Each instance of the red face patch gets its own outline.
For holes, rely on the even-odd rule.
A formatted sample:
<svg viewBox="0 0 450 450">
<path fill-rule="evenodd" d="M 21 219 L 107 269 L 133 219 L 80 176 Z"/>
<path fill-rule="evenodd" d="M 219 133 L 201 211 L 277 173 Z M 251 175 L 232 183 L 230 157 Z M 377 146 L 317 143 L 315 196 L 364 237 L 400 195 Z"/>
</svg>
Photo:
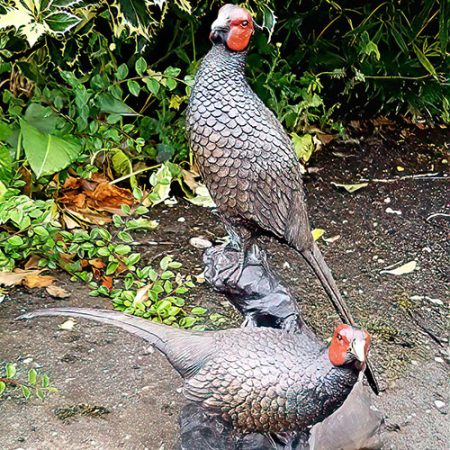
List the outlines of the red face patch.
<svg viewBox="0 0 450 450">
<path fill-rule="evenodd" d="M 348 353 L 352 348 L 352 344 L 354 340 L 364 340 L 365 344 L 364 349 L 366 357 L 367 356 L 370 344 L 370 336 L 365 330 L 355 329 L 349 325 L 343 324 L 335 329 L 328 351 L 329 358 L 331 363 L 336 366 L 343 366 L 348 360 Z"/>
<path fill-rule="evenodd" d="M 229 49 L 235 51 L 243 51 L 248 47 L 250 39 L 254 31 L 254 26 L 253 21 L 249 13 L 245 10 L 241 8 L 232 9 L 230 16 L 231 20 L 230 25 L 230 30 L 226 44 Z"/>
</svg>

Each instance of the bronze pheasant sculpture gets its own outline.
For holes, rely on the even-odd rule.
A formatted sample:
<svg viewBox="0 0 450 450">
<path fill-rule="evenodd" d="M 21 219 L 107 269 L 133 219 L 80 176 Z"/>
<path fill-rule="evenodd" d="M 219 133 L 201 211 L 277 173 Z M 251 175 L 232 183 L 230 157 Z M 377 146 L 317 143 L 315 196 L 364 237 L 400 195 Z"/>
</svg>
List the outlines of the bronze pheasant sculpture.
<svg viewBox="0 0 450 450">
<path fill-rule="evenodd" d="M 299 252 L 313 269 L 344 322 L 354 324 L 353 319 L 341 296 L 331 273 L 312 237 L 308 217 L 299 162 L 290 139 L 278 120 L 251 89 L 245 77 L 245 69 L 247 50 L 254 28 L 253 20 L 247 10 L 228 3 L 220 9 L 217 20 L 213 22 L 210 37 L 214 45 L 204 59 L 196 76 L 187 111 L 187 128 L 191 147 L 196 163 L 223 220 L 232 226 L 240 238 L 243 256 L 247 251 L 256 237 L 263 232 L 273 235 Z"/>
<path fill-rule="evenodd" d="M 290 431 L 301 431 L 327 417 L 340 407 L 352 389 L 365 365 L 370 345 L 370 337 L 366 331 L 346 325 L 340 325 L 335 331 L 328 349 L 314 338 L 302 333 L 295 334 L 272 328 L 244 328 L 210 332 L 196 332 L 177 329 L 115 311 L 77 308 L 56 308 L 37 310 L 19 317 L 19 319 L 29 319 L 41 316 L 67 316 L 84 318 L 116 326 L 139 336 L 152 344 L 163 353 L 184 379 L 184 394 L 190 400 L 200 404 L 213 414 L 232 424 L 237 432 L 280 433 Z"/>
</svg>

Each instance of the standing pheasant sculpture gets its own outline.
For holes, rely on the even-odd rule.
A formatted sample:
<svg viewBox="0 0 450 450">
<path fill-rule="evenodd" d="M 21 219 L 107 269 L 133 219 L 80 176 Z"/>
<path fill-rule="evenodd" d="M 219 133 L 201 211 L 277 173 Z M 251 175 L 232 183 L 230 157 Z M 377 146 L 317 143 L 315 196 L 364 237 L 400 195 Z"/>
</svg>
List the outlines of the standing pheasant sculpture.
<svg viewBox="0 0 450 450">
<path fill-rule="evenodd" d="M 187 128 L 191 147 L 199 170 L 224 222 L 232 226 L 240 239 L 242 254 L 241 271 L 244 263 L 244 257 L 256 237 L 262 233 L 271 234 L 300 253 L 315 272 L 344 322 L 355 324 L 353 319 L 339 292 L 330 270 L 312 237 L 308 217 L 299 162 L 290 139 L 278 120 L 250 88 L 245 76 L 246 55 L 250 39 L 254 31 L 254 24 L 249 12 L 238 6 L 227 4 L 220 9 L 218 17 L 212 25 L 210 37 L 213 47 L 204 59 L 196 76 L 187 111 Z"/>
<path fill-rule="evenodd" d="M 283 330 L 268 328 L 243 328 L 209 332 L 196 332 L 177 329 L 115 311 L 78 308 L 40 309 L 24 315 L 19 319 L 29 319 L 41 316 L 67 316 L 84 318 L 119 327 L 148 341 L 164 354 L 172 365 L 184 379 L 184 394 L 190 400 L 200 404 L 211 414 L 220 416 L 224 421 L 231 423 L 237 432 L 281 433 L 291 431 L 304 431 L 310 426 L 326 418 L 342 405 L 358 379 L 359 373 L 365 366 L 370 344 L 370 337 L 366 331 L 346 325 L 340 325 L 335 331 L 328 349 L 316 339 L 304 333 L 289 333 Z"/>
</svg>

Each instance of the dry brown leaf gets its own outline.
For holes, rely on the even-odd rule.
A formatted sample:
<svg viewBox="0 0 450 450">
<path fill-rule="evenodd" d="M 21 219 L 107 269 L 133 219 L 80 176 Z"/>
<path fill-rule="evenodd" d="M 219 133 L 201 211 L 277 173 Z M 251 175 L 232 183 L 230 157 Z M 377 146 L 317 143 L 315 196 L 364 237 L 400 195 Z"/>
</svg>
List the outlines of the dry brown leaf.
<svg viewBox="0 0 450 450">
<path fill-rule="evenodd" d="M 331 142 L 335 139 L 335 136 L 330 134 L 317 134 L 316 136 L 321 142 L 321 143 L 325 145 L 330 143 Z"/>
<path fill-rule="evenodd" d="M 63 214 L 62 217 L 62 219 L 66 227 L 66 229 L 72 230 L 73 229 L 80 228 L 80 224 L 69 216 L 68 214 Z"/>
<path fill-rule="evenodd" d="M 129 190 L 117 187 L 116 185 L 112 185 L 107 182 L 100 182 L 97 186 L 93 192 L 86 192 L 86 196 L 94 200 L 95 204 L 98 208 L 108 207 L 111 208 L 120 208 L 121 204 L 126 204 L 130 206 L 134 204 L 134 198 L 132 194 Z"/>
<path fill-rule="evenodd" d="M 49 286 L 54 282 L 55 278 L 51 276 L 47 275 L 29 275 L 25 277 L 22 284 L 28 288 L 45 287 Z"/>
<path fill-rule="evenodd" d="M 73 209 L 66 208 L 66 212 L 69 213 L 81 221 L 91 224 L 100 225 L 105 225 L 108 223 L 112 222 L 111 216 L 104 214 L 95 212 L 94 210 L 86 209 L 82 211 L 76 211 Z"/>
<path fill-rule="evenodd" d="M 94 259 L 88 260 L 89 264 L 94 267 L 98 269 L 103 269 L 105 266 L 105 262 L 100 258 L 96 258 Z"/>
<path fill-rule="evenodd" d="M 72 295 L 63 288 L 53 284 L 45 288 L 47 292 L 50 296 L 57 298 L 66 298 Z"/>
<path fill-rule="evenodd" d="M 194 193 L 199 184 L 197 180 L 197 179 L 199 175 L 197 173 L 183 169 L 182 171 L 183 181 Z"/>
<path fill-rule="evenodd" d="M 29 259 L 25 264 L 24 267 L 26 270 L 35 269 L 39 269 L 39 262 L 41 259 L 42 258 L 36 255 L 32 255 Z"/>
<path fill-rule="evenodd" d="M 123 215 L 121 205 L 125 204 L 130 206 L 134 205 L 135 201 L 131 191 L 127 189 L 120 188 L 115 185 L 111 185 L 104 174 L 93 174 L 90 180 L 73 177 L 69 177 L 65 182 L 60 197 L 56 200 L 65 206 L 63 219 L 68 229 L 78 228 L 79 224 L 77 221 L 98 225 L 104 225 L 111 222 L 111 214 L 118 214 Z"/>
<path fill-rule="evenodd" d="M 349 123 L 351 127 L 355 129 L 356 130 L 360 130 L 362 129 L 361 125 L 361 121 L 357 120 L 351 120 Z"/>
<path fill-rule="evenodd" d="M 81 179 L 79 178 L 72 177 L 68 177 L 65 181 L 62 187 L 62 189 L 78 189 L 81 185 Z"/>
<path fill-rule="evenodd" d="M 112 277 L 108 276 L 104 276 L 106 277 L 103 277 L 102 286 L 104 286 L 109 289 L 113 288 L 112 287 L 113 281 Z"/>
<path fill-rule="evenodd" d="M 148 298 L 148 292 L 153 285 L 154 284 L 149 284 L 145 286 L 144 286 L 137 290 L 133 303 L 141 303 L 147 300 Z"/>
<path fill-rule="evenodd" d="M 68 331 L 71 331 L 76 323 L 74 319 L 70 318 L 67 320 L 62 324 L 57 327 L 60 329 Z"/>
<path fill-rule="evenodd" d="M 34 275 L 36 276 L 40 274 L 43 270 L 28 270 L 16 269 L 12 272 L 0 272 L 0 285 L 11 286 L 17 285 L 21 284 L 26 277 Z"/>
<path fill-rule="evenodd" d="M 382 126 L 393 125 L 393 121 L 383 116 L 381 116 L 370 120 L 371 123 L 375 126 Z"/>
</svg>

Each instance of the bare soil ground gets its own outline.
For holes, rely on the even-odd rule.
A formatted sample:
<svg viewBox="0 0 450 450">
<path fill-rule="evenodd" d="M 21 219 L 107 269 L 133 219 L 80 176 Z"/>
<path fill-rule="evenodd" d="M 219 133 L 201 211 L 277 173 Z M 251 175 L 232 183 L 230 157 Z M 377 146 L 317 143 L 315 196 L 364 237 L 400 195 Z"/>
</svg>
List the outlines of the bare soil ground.
<svg viewBox="0 0 450 450">
<path fill-rule="evenodd" d="M 446 217 L 435 213 L 448 214 L 448 179 L 433 177 L 392 181 L 395 177 L 426 173 L 445 172 L 450 139 L 448 129 L 388 128 L 368 131 L 349 143 L 335 143 L 316 155 L 310 165 L 313 172 L 305 176 L 312 227 L 325 229 L 327 238 L 339 235 L 333 242 L 320 241 L 321 248 L 355 317 L 373 336 L 371 357 L 383 389 L 382 394 L 373 401 L 386 416 L 385 449 L 439 450 L 448 448 L 449 443 L 447 325 L 448 249 Z M 183 400 L 177 390 L 182 383 L 164 358 L 141 341 L 119 330 L 80 320 L 71 332 L 57 328 L 63 319 L 45 318 L 27 323 L 17 323 L 12 319 L 21 313 L 38 307 L 63 306 L 110 307 L 108 300 L 89 297 L 87 287 L 69 282 L 62 273 L 59 282 L 73 293 L 67 300 L 56 300 L 39 290 L 12 289 L 8 298 L 0 306 L 0 361 L 18 362 L 21 368 L 42 367 L 60 390 L 43 401 L 34 399 L 27 402 L 13 396 L 0 401 L 0 450 L 23 449 L 173 449 L 178 435 L 178 416 Z M 192 236 L 203 236 L 213 241 L 225 234 L 218 220 L 211 212 L 180 201 L 174 208 L 156 208 L 152 214 L 161 221 L 156 232 L 140 236 L 147 262 L 169 253 L 182 262 L 187 273 L 199 274 L 202 270 L 201 252 L 188 244 Z M 273 266 L 298 298 L 307 322 L 322 336 L 327 337 L 339 320 L 314 276 L 295 254 L 275 241 L 265 238 L 263 242 Z M 239 324 L 239 318 L 224 298 L 203 284 L 191 293 L 190 303 L 206 305 L 213 312 L 221 312 L 230 318 L 227 326 Z M 102 415 L 82 415 L 63 421 L 55 413 L 56 408 L 72 407 L 79 404 L 103 407 L 110 412 Z M 354 183 L 362 178 L 390 180 L 386 182 L 375 182 L 352 194 L 337 190 L 330 182 Z M 385 267 L 416 260 L 419 267 L 410 274 L 398 276 L 380 273 Z M 435 401 L 443 401 L 446 407 L 438 408 Z"/>
</svg>

